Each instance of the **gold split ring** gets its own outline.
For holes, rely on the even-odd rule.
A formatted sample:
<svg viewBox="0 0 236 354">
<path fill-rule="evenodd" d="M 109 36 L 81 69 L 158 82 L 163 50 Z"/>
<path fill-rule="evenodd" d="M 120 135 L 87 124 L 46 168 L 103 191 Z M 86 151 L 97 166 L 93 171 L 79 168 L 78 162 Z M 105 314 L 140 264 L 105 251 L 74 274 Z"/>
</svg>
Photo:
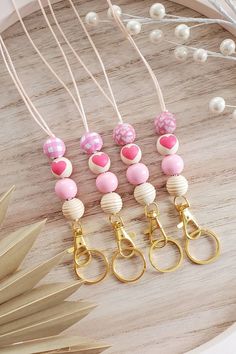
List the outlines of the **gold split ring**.
<svg viewBox="0 0 236 354">
<path fill-rule="evenodd" d="M 154 256 L 153 254 L 156 249 L 164 248 L 165 244 L 163 245 L 164 240 L 162 239 L 154 241 L 151 246 L 149 250 L 149 258 L 152 265 L 157 271 L 164 273 L 172 272 L 178 269 L 182 263 L 183 259 L 183 252 L 182 248 L 178 242 L 173 239 L 168 237 L 166 241 L 169 243 L 176 247 L 179 253 L 179 258 L 176 265 L 175 263 L 175 265 L 165 269 L 159 267 L 154 260 Z"/>
<path fill-rule="evenodd" d="M 121 254 L 119 250 L 115 251 L 113 255 L 111 264 L 113 272 L 116 278 L 122 282 L 127 283 L 135 282 L 136 281 L 140 279 L 143 275 L 146 269 L 146 262 L 144 256 L 140 250 L 136 248 L 135 247 L 132 251 L 132 252 L 125 256 L 124 254 Z M 141 258 L 143 265 L 141 272 L 136 277 L 130 278 L 126 278 L 118 272 L 116 268 L 116 264 L 118 259 L 118 257 L 123 258 L 129 259 L 136 255 Z"/>
<path fill-rule="evenodd" d="M 84 249 L 84 251 L 78 250 L 75 252 L 74 259 L 74 265 L 75 271 L 78 277 L 86 284 L 95 284 L 101 282 L 107 275 L 109 271 L 109 264 L 107 259 L 105 255 L 101 251 L 94 249 Z M 91 261 L 93 257 L 94 256 L 99 258 L 103 260 L 105 270 L 104 271 L 101 275 L 93 279 L 88 279 L 81 275 L 79 271 L 81 268 L 85 268 Z M 80 259 L 82 256 L 86 256 L 86 259 L 81 263 Z"/>
<path fill-rule="evenodd" d="M 205 265 L 210 263 L 214 261 L 219 257 L 220 253 L 220 243 L 219 239 L 215 233 L 210 230 L 201 228 L 200 230 L 200 234 L 199 235 L 195 240 L 205 235 L 205 236 L 209 237 L 214 241 L 216 248 L 215 254 L 209 258 L 205 260 L 201 260 L 196 258 L 191 255 L 190 250 L 190 243 L 191 239 L 187 238 L 186 237 L 185 250 L 187 255 L 190 260 L 194 263 L 201 265 Z"/>
</svg>

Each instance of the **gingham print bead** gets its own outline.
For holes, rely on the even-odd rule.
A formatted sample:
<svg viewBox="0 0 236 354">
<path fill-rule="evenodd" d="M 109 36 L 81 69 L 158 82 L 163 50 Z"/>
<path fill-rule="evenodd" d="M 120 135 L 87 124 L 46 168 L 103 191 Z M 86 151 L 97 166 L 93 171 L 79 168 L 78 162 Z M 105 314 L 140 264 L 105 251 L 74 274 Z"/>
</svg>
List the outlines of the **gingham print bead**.
<svg viewBox="0 0 236 354">
<path fill-rule="evenodd" d="M 127 123 L 120 123 L 114 128 L 113 133 L 113 138 L 116 143 L 117 144 L 122 146 L 128 144 L 132 143 L 135 141 L 136 135 L 135 130 L 132 125 L 131 125 Z"/>
<path fill-rule="evenodd" d="M 94 132 L 86 132 L 82 137 L 80 141 L 80 146 L 83 151 L 90 155 L 91 155 L 97 151 L 99 151 L 101 150 L 103 145 L 103 141 L 101 137 L 98 133 Z"/>
<path fill-rule="evenodd" d="M 157 116 L 154 122 L 155 127 L 156 131 L 157 134 L 162 135 L 167 134 L 171 134 L 175 131 L 176 127 L 176 120 L 175 116 L 171 113 L 167 111 L 164 111 L 166 112 L 162 112 L 159 116 Z"/>
<path fill-rule="evenodd" d="M 64 143 L 60 138 L 54 137 L 56 138 L 51 138 L 47 139 L 43 146 L 43 150 L 45 155 L 52 159 L 55 159 L 61 157 L 65 154 L 66 148 Z"/>
</svg>

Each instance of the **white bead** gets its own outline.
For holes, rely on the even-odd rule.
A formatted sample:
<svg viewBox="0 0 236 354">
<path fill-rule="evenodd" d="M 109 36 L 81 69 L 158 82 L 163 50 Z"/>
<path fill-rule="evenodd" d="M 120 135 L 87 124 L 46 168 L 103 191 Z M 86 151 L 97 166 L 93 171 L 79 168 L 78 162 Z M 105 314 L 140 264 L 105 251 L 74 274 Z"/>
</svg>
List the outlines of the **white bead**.
<svg viewBox="0 0 236 354">
<path fill-rule="evenodd" d="M 179 142 L 176 136 L 172 134 L 164 134 L 158 138 L 156 146 L 159 153 L 164 156 L 169 155 L 175 154 L 178 150 L 179 146 Z"/>
<path fill-rule="evenodd" d="M 120 17 L 122 13 L 122 11 L 121 7 L 117 5 L 114 5 L 112 6 L 115 13 Z M 113 18 L 113 14 L 111 8 L 109 8 L 107 12 L 108 19 L 109 17 L 110 19 Z"/>
<path fill-rule="evenodd" d="M 211 99 L 209 103 L 209 109 L 212 113 L 219 114 L 223 112 L 225 108 L 226 104 L 224 98 L 220 97 L 215 97 Z"/>
<path fill-rule="evenodd" d="M 166 186 L 167 188 L 168 193 L 173 196 L 183 196 L 187 193 L 188 189 L 188 183 L 187 179 L 183 176 L 182 175 L 178 175 L 176 176 L 172 176 L 168 178 Z"/>
<path fill-rule="evenodd" d="M 163 4 L 159 3 L 157 3 L 153 4 L 150 8 L 150 12 L 149 10 L 150 16 L 152 19 L 156 19 L 160 20 L 160 19 L 164 18 L 164 17 L 166 14 L 165 8 Z"/>
<path fill-rule="evenodd" d="M 113 193 L 108 193 L 103 196 L 101 200 L 101 207 L 104 212 L 108 214 L 116 214 L 120 212 L 122 208 L 122 204 L 123 205 L 121 197 L 120 198 L 119 194 L 112 192 Z"/>
<path fill-rule="evenodd" d="M 234 40 L 230 39 L 225 39 L 225 41 L 224 39 L 220 45 L 220 50 L 222 54 L 226 56 L 231 55 L 234 53 L 235 53 L 235 44 Z"/>
<path fill-rule="evenodd" d="M 190 36 L 190 28 L 185 24 L 182 24 L 178 25 L 175 29 L 175 34 L 176 38 L 183 40 L 187 40 Z"/>
<path fill-rule="evenodd" d="M 85 20 L 86 24 L 92 26 L 96 26 L 98 24 L 99 20 L 98 14 L 95 12 L 90 12 L 86 14 Z"/>
<path fill-rule="evenodd" d="M 63 178 L 70 177 L 72 173 L 73 169 L 71 161 L 68 159 L 63 157 L 59 157 L 61 158 L 54 159 L 51 165 L 51 171 L 54 176 L 58 178 Z"/>
<path fill-rule="evenodd" d="M 201 49 L 196 49 L 193 54 L 193 58 L 195 62 L 202 63 L 206 62 L 207 58 L 208 58 L 208 54 L 206 50 L 199 48 Z"/>
<path fill-rule="evenodd" d="M 149 35 L 149 38 L 151 42 L 155 44 L 161 42 L 163 39 L 163 31 L 158 29 L 154 29 L 156 30 L 151 31 Z"/>
<path fill-rule="evenodd" d="M 236 109 L 235 109 L 232 114 L 232 117 L 235 121 L 236 119 Z"/>
<path fill-rule="evenodd" d="M 177 46 L 174 52 L 175 58 L 179 61 L 185 61 L 187 59 L 188 55 L 188 49 L 186 47 L 182 46 L 178 46 L 178 48 Z"/>
<path fill-rule="evenodd" d="M 70 220 L 72 221 L 79 220 L 84 214 L 85 209 L 83 203 L 80 199 L 74 198 L 73 199 L 65 201 L 62 207 L 62 211 L 65 218 Z"/>
<path fill-rule="evenodd" d="M 136 186 L 134 190 L 134 197 L 137 202 L 142 205 L 145 206 L 150 204 L 153 203 L 156 197 L 156 190 L 152 184 L 148 183 L 143 183 L 143 184 Z"/>
<path fill-rule="evenodd" d="M 120 152 L 121 160 L 127 165 L 131 165 L 140 162 L 141 158 L 142 158 L 142 154 L 141 150 L 138 145 L 132 143 L 124 146 L 122 148 Z"/>
<path fill-rule="evenodd" d="M 128 21 L 128 22 L 126 26 L 127 30 L 128 31 L 130 35 L 136 35 L 140 33 L 142 27 L 140 22 L 135 20 L 132 20 Z"/>
<path fill-rule="evenodd" d="M 89 169 L 95 174 L 100 174 L 108 171 L 110 167 L 111 164 L 109 156 L 106 153 L 102 152 L 97 152 L 93 154 L 92 154 L 89 159 L 88 161 Z"/>
</svg>

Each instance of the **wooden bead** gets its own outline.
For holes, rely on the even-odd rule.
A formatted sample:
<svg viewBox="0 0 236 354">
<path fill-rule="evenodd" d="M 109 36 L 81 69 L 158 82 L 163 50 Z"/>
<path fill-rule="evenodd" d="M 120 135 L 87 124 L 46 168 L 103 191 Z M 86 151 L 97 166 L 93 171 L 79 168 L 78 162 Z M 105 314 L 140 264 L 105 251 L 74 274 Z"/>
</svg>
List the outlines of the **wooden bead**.
<svg viewBox="0 0 236 354">
<path fill-rule="evenodd" d="M 108 214 L 116 214 L 120 212 L 122 208 L 122 204 L 123 205 L 121 197 L 120 198 L 119 194 L 112 192 L 113 193 L 108 193 L 103 196 L 101 200 L 101 207 L 104 212 Z"/>
<path fill-rule="evenodd" d="M 183 176 L 181 175 L 177 175 L 179 176 L 171 176 L 167 181 L 167 185 L 166 185 L 168 193 L 173 196 L 183 196 L 187 193 L 188 189 L 188 183 L 187 179 Z"/>
<path fill-rule="evenodd" d="M 102 152 L 97 152 L 90 156 L 88 163 L 89 165 L 89 169 L 95 174 L 100 174 L 108 171 L 110 167 L 111 162 L 109 157 L 106 153 Z"/>
<path fill-rule="evenodd" d="M 64 203 L 62 207 L 62 211 L 65 218 L 70 220 L 73 221 L 80 219 L 84 214 L 85 209 L 84 206 L 83 202 L 79 199 L 75 198 L 72 199 L 64 202 Z"/>
<path fill-rule="evenodd" d="M 143 184 L 136 186 L 134 190 L 134 197 L 138 203 L 145 206 L 150 204 L 153 203 L 156 197 L 156 190 L 154 186 L 152 184 L 148 183 L 143 183 Z"/>
</svg>

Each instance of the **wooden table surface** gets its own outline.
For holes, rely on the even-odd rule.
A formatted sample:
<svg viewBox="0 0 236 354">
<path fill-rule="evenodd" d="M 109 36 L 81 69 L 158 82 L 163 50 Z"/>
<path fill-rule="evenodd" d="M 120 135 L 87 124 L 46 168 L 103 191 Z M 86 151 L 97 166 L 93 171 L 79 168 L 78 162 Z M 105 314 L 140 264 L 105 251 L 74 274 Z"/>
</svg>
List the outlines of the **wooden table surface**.
<svg viewBox="0 0 236 354">
<path fill-rule="evenodd" d="M 236 253 L 235 230 L 236 223 L 235 192 L 236 155 L 235 134 L 235 123 L 228 110 L 222 116 L 212 116 L 208 111 L 208 100 L 215 96 L 223 96 L 228 103 L 235 104 L 236 71 L 234 62 L 217 59 L 209 59 L 206 65 L 198 66 L 190 57 L 185 63 L 176 63 L 171 45 L 164 43 L 155 46 L 149 43 L 148 34 L 151 27 L 146 27 L 136 40 L 159 77 L 169 109 L 178 116 L 178 134 L 181 144 L 180 153 L 185 161 L 184 175 L 188 178 L 190 185 L 188 196 L 192 204 L 193 211 L 202 225 L 212 228 L 219 234 L 222 246 L 222 255 L 216 263 L 206 266 L 193 265 L 186 258 L 181 269 L 172 274 L 159 274 L 152 269 L 149 263 L 145 276 L 136 284 L 121 284 L 111 276 L 102 283 L 95 286 L 84 286 L 77 295 L 100 305 L 91 314 L 68 332 L 105 341 L 113 346 L 106 353 L 174 354 L 186 352 L 207 341 L 223 331 L 236 320 Z M 22 225 L 48 217 L 47 225 L 26 261 L 26 265 L 31 265 L 46 259 L 71 246 L 72 239 L 70 230 L 61 213 L 61 203 L 54 194 L 55 181 L 50 172 L 48 162 L 42 153 L 42 145 L 46 137 L 30 117 L 1 61 L 0 66 L 0 94 L 1 116 L 0 143 L 1 155 L 1 193 L 13 184 L 17 187 L 3 232 L 6 233 Z M 79 142 L 83 129 L 80 118 L 69 97 L 39 59 L 26 38 L 19 22 L 3 34 L 21 79 L 32 99 L 55 133 L 65 141 L 68 149 L 67 157 L 72 160 L 74 167 L 73 177 L 79 184 L 79 195 L 86 205 L 86 214 L 83 221 L 90 244 L 105 251 L 110 258 L 115 245 L 114 238 L 106 217 L 101 211 L 99 204 L 100 196 L 95 187 L 95 177 L 88 170 L 86 156 L 80 151 Z M 143 160 L 150 169 L 150 180 L 157 188 L 163 223 L 168 233 L 181 240 L 181 231 L 177 231 L 178 217 L 165 190 L 165 179 L 160 170 L 161 157 L 156 152 L 153 119 L 160 109 L 151 80 L 139 58 L 117 29 L 108 24 L 103 24 L 91 32 L 105 62 L 124 119 L 134 125 L 137 132 L 137 142 L 143 150 Z M 118 174 L 120 183 L 118 191 L 122 196 L 124 203 L 123 215 L 128 230 L 137 232 L 136 244 L 147 254 L 148 243 L 143 234 L 146 224 L 142 207 L 136 204 L 132 194 L 134 189 L 126 182 L 125 169 L 119 158 L 119 148 L 112 142 L 112 129 L 116 123 L 114 112 L 65 46 L 80 87 L 91 129 L 101 133 L 105 142 L 104 150 L 111 155 L 112 170 Z M 63 1 L 55 6 L 56 13 L 70 39 L 89 67 L 105 87 L 103 75 L 92 51 L 67 2 Z M 41 14 L 37 12 L 28 17 L 25 22 L 32 36 L 54 68 L 59 71 L 72 90 L 71 81 L 57 48 Z M 231 35 L 217 25 L 196 29 L 192 36 L 192 44 L 217 50 L 221 41 Z M 119 4 L 126 13 L 145 15 L 153 1 L 120 0 Z M 69 258 L 49 275 L 48 281 L 75 280 Z M 83 15 L 93 9 L 105 17 L 106 1 L 86 1 L 78 0 L 77 4 Z M 196 12 L 164 0 L 168 13 L 190 16 L 198 16 Z M 173 39 L 174 26 L 164 26 L 166 38 Z M 208 244 L 198 244 L 201 250 Z"/>
</svg>

